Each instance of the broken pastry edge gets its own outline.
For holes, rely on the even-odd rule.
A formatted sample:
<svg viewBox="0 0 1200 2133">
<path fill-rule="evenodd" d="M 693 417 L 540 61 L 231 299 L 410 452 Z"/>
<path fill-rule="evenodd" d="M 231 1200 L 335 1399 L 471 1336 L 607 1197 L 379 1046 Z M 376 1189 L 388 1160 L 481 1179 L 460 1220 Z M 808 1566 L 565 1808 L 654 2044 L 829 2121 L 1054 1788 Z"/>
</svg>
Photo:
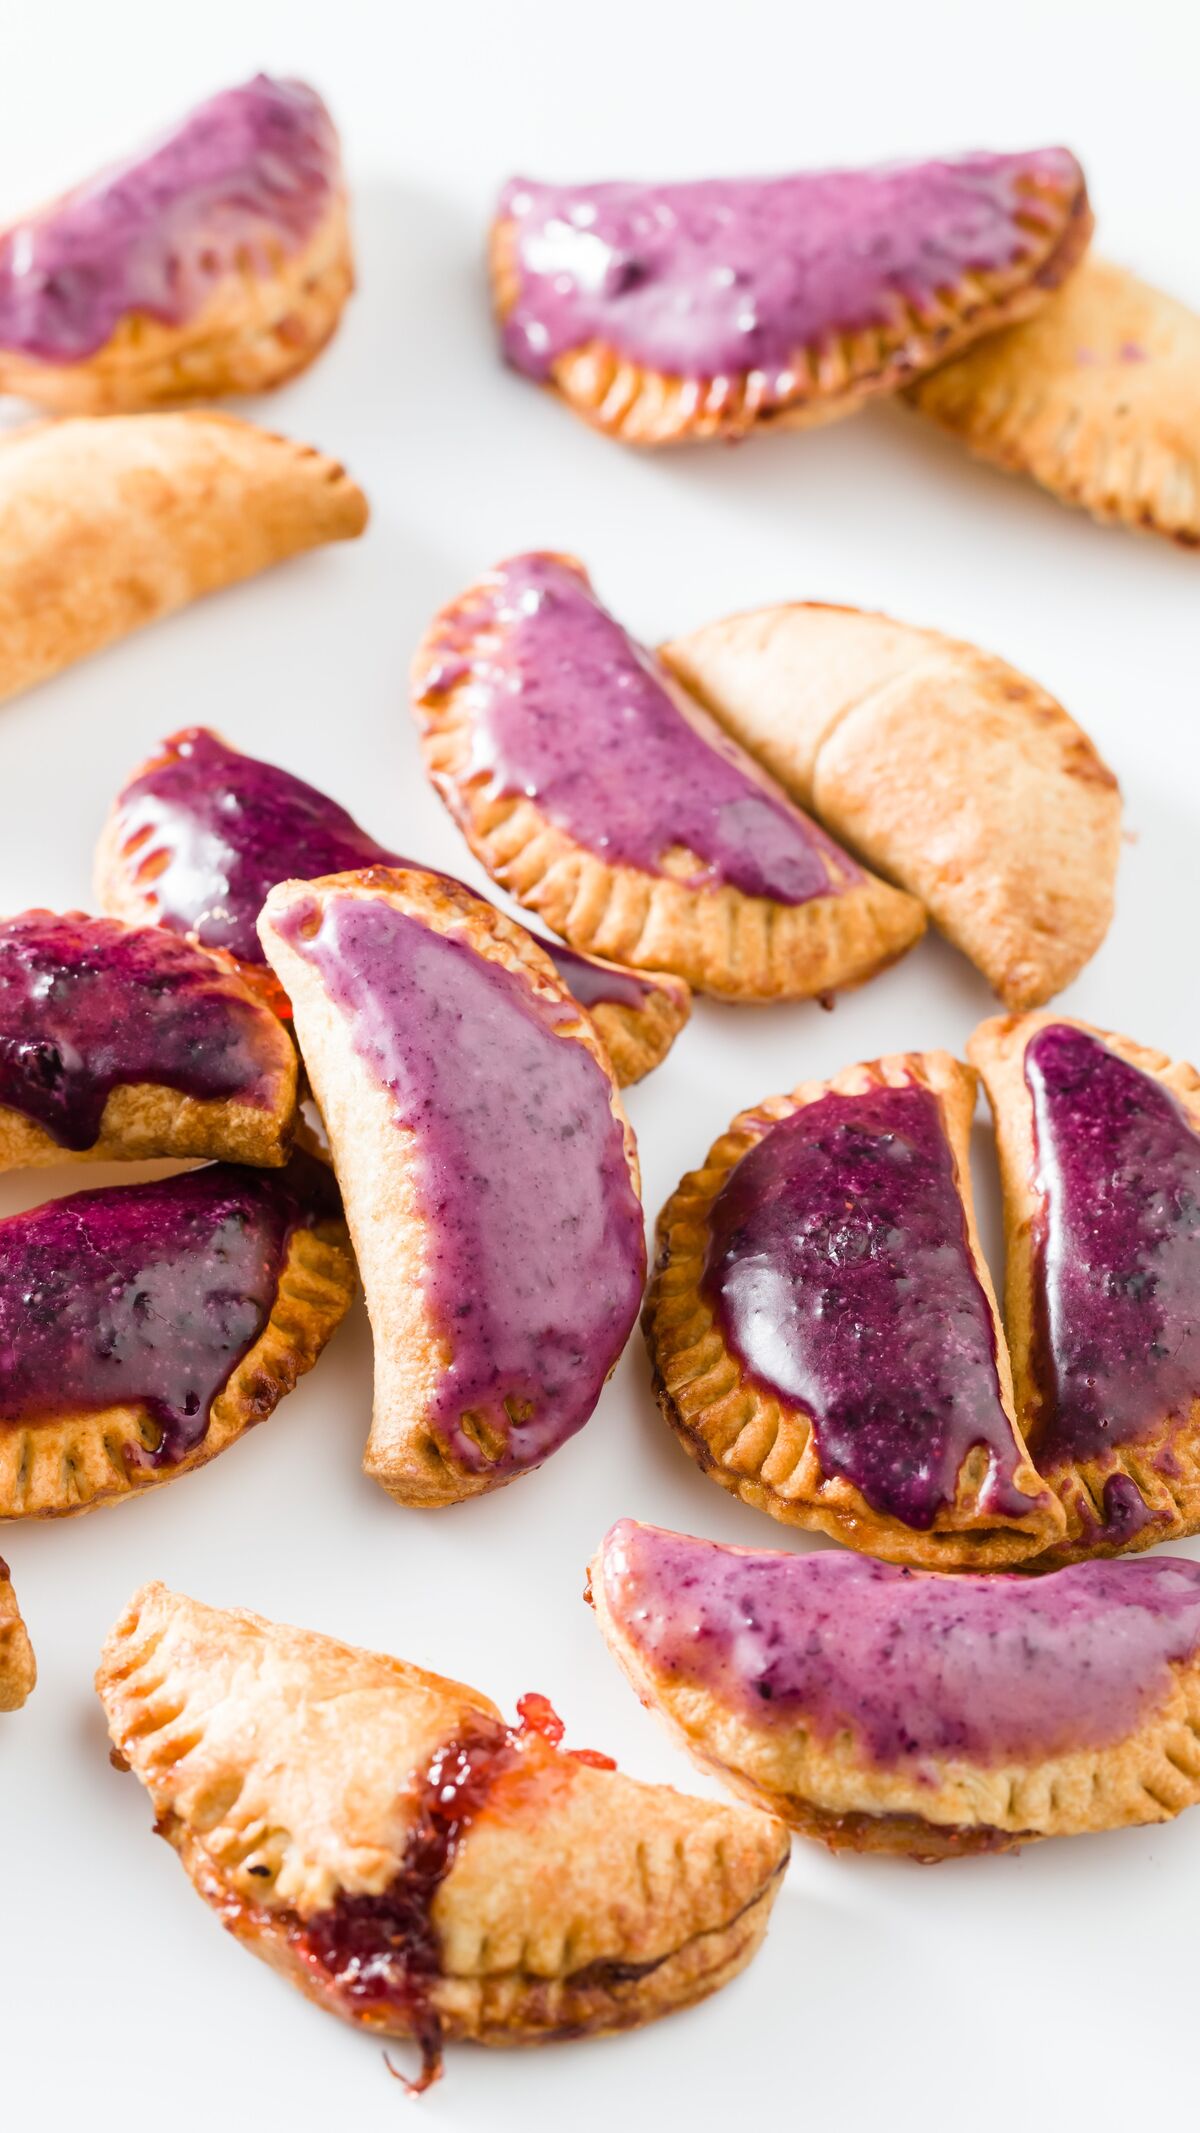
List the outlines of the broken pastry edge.
<svg viewBox="0 0 1200 2133">
<path fill-rule="evenodd" d="M 0 1714 L 10 1713 L 22 1708 L 36 1686 L 37 1668 L 33 1649 L 7 1566 L 0 1559 Z"/>
<path fill-rule="evenodd" d="M 1016 1416 L 1011 1370 L 995 1292 L 977 1232 L 968 1143 L 975 1109 L 976 1073 L 944 1051 L 896 1054 L 853 1064 L 828 1079 L 811 1081 L 741 1111 L 714 1143 L 700 1168 L 686 1174 L 664 1205 L 656 1224 L 656 1252 L 641 1316 L 658 1407 L 682 1446 L 702 1471 L 742 1501 L 788 1526 L 824 1532 L 855 1550 L 888 1562 L 924 1569 L 991 1569 L 1026 1563 L 1043 1552 L 1063 1530 L 1062 1508 L 1031 1462 Z M 1029 1497 L 1029 1509 L 1019 1522 L 997 1516 L 979 1529 L 973 1507 L 987 1472 L 973 1480 L 963 1462 L 955 1504 L 939 1511 L 930 1529 L 907 1528 L 896 1516 L 875 1511 L 848 1478 L 822 1476 L 811 1420 L 756 1384 L 729 1350 L 704 1291 L 703 1276 L 711 1213 L 717 1197 L 739 1162 L 775 1125 L 828 1094 L 857 1095 L 876 1085 L 902 1086 L 915 1082 L 935 1095 L 954 1165 L 969 1257 L 991 1321 L 999 1395 L 1018 1456 L 1013 1484 Z M 780 1453 L 788 1472 L 766 1478 L 768 1464 L 781 1465 Z"/>
</svg>

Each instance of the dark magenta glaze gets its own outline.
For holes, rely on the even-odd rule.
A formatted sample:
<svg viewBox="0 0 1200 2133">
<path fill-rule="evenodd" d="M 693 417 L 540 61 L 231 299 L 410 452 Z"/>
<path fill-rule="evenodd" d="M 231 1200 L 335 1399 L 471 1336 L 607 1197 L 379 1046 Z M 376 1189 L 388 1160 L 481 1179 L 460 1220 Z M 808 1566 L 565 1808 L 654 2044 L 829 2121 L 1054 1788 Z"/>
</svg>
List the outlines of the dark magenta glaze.
<svg viewBox="0 0 1200 2133">
<path fill-rule="evenodd" d="M 395 1122 L 415 1134 L 420 1196 L 426 1218 L 424 1287 L 431 1314 L 451 1346 L 451 1359 L 432 1396 L 430 1422 L 459 1467 L 499 1475 L 535 1466 L 583 1425 L 625 1343 L 638 1308 L 645 1271 L 643 1220 L 603 1071 L 581 1045 L 555 1035 L 574 1010 L 532 994 L 524 983 L 452 936 L 442 935 L 382 900 L 328 894 L 316 933 L 307 937 L 314 911 L 298 903 L 277 922 L 278 930 L 313 967 L 347 1023 L 353 1048 L 393 1099 Z M 487 1460 L 462 1423 L 474 1411 L 507 1440 L 499 1459 Z"/>
<path fill-rule="evenodd" d="M 502 328 L 505 352 L 515 367 L 543 380 L 558 357 L 595 341 L 648 368 L 692 380 L 759 372 L 768 404 L 795 391 L 797 359 L 841 335 L 873 327 L 911 331 L 910 306 L 926 313 L 968 274 L 1009 268 L 1031 254 L 1027 219 L 1045 231 L 1054 225 L 1047 188 L 1061 198 L 1082 189 L 1082 173 L 1067 150 L 1044 149 L 1018 155 L 972 154 L 949 160 L 793 175 L 764 180 L 718 180 L 660 185 L 629 183 L 559 186 L 514 178 L 502 194 L 499 215 L 515 223 L 518 294 Z"/>
<path fill-rule="evenodd" d="M 260 273 L 271 272 L 273 252 L 300 250 L 326 212 L 340 183 L 337 137 L 324 104 L 305 84 L 259 77 L 207 100 L 145 153 L 114 167 L 0 235 L 0 348 L 50 363 L 82 362 L 103 347 L 123 319 L 137 313 L 171 326 L 181 326 L 201 309 L 219 280 L 249 259 Z"/>
<path fill-rule="evenodd" d="M 609 1533 L 602 1552 L 603 1593 L 619 1633 L 658 1675 L 701 1686 L 754 1725 L 803 1726 L 826 1745 L 848 1730 L 862 1753 L 881 1766 L 910 1766 L 925 1758 L 961 1757 L 993 1765 L 1106 1747 L 1124 1739 L 1172 1695 L 1172 1666 L 1192 1660 L 1200 1649 L 1200 1563 L 1165 1557 L 1082 1563 L 1035 1579 L 1000 1575 L 949 1576 L 889 1566 L 848 1552 L 770 1553 L 735 1549 L 624 1520 Z"/>
<path fill-rule="evenodd" d="M 231 1099 L 250 1106 L 266 1102 L 258 1029 L 262 1011 L 231 991 L 228 981 L 208 959 L 161 929 L 129 928 L 106 918 L 33 911 L 0 921 L 0 1103 L 34 1121 L 65 1148 L 84 1151 L 96 1144 L 108 1095 L 118 1086 L 139 1083 L 165 1085 L 201 1100 Z"/>
<path fill-rule="evenodd" d="M 767 1390 L 811 1416 L 822 1473 L 850 1480 L 875 1510 L 924 1531 L 954 1498 L 956 1478 L 970 1451 L 984 1447 L 989 1473 L 978 1500 L 985 1515 L 1021 1516 L 1033 1502 L 1014 1485 L 1019 1453 L 1000 1396 L 993 1319 L 971 1257 L 952 1151 L 943 1132 L 939 1103 L 929 1090 L 909 1084 L 850 1095 L 830 1093 L 774 1125 L 733 1169 L 712 1207 L 704 1282 L 726 1340 L 742 1364 Z"/>
</svg>

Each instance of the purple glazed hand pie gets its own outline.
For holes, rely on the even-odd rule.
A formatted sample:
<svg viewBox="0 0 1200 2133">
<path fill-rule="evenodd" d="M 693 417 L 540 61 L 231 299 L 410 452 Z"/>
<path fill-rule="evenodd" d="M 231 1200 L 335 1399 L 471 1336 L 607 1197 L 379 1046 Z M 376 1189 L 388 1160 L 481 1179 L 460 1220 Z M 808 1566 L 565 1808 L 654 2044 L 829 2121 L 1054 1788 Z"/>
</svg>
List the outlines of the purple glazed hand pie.
<svg viewBox="0 0 1200 2133">
<path fill-rule="evenodd" d="M 816 996 L 866 978 L 918 939 L 925 921 L 917 902 L 866 873 L 751 760 L 596 600 L 582 566 L 564 556 L 530 553 L 500 566 L 439 615 L 414 662 L 414 703 L 430 775 L 475 852 L 497 880 L 579 949 L 637 967 L 670 970 L 700 990 L 742 1000 Z"/>
<path fill-rule="evenodd" d="M 148 149 L 0 233 L 0 388 L 61 412 L 106 413 L 273 387 L 305 367 L 330 338 L 354 281 L 338 139 L 325 105 L 304 83 L 259 77 L 204 102 Z"/>
<path fill-rule="evenodd" d="M 462 886 L 430 873 L 381 867 L 309 884 L 293 881 L 271 891 L 260 924 L 263 945 L 293 1005 L 298 1043 L 326 1126 L 353 1236 L 375 1343 L 375 1403 L 364 1468 L 400 1501 L 423 1506 L 459 1501 L 506 1482 L 539 1464 L 587 1422 L 635 1320 L 646 1270 L 636 1148 L 596 1032 L 527 934 Z"/>
<path fill-rule="evenodd" d="M 377 2037 L 413 2038 L 422 2049 L 422 2088 L 439 2074 L 443 2043 L 460 2038 L 498 2046 L 627 2029 L 706 1997 L 745 1966 L 761 1942 L 788 1853 L 787 1832 L 766 1814 L 700 1800 L 626 1777 L 605 1757 L 561 1748 L 562 1726 L 542 1696 L 521 1699 L 519 1725 L 507 1726 L 488 1698 L 417 1667 L 238 1611 L 218 1611 L 151 1584 L 136 1596 L 108 1637 L 96 1681 L 118 1759 L 146 1786 L 160 1831 L 177 1850 L 193 1884 L 236 1938 L 322 2007 Z"/>
<path fill-rule="evenodd" d="M 898 386 L 997 326 L 1032 314 L 1077 263 L 1093 224 L 1081 169 L 1067 150 L 1051 148 L 1010 155 L 976 153 L 948 160 L 747 180 L 559 186 L 514 178 L 501 195 L 491 241 L 491 285 L 507 360 L 595 424 L 631 443 L 651 445 L 717 436 L 739 436 L 759 422 L 800 426 L 828 420 Z"/>
<path fill-rule="evenodd" d="M 815 1529 L 889 1560 L 935 1568 L 1008 1565 L 1038 1553 L 1062 1533 L 1062 1509 L 1032 1467 L 1014 1416 L 1009 1364 L 974 1226 L 968 1155 L 975 1076 L 946 1053 L 901 1055 L 849 1068 L 827 1083 L 812 1082 L 742 1113 L 665 1205 L 658 1222 L 658 1253 L 643 1318 L 660 1407 L 686 1450 L 721 1486 L 785 1523 Z"/>
<path fill-rule="evenodd" d="M 590 1592 L 604 1635 L 643 1701 L 662 1715 L 693 1756 L 744 1795 L 833 1849 L 892 1852 L 929 1861 L 1056 1836 L 1165 1821 L 1200 1800 L 1200 1564 L 1178 1559 L 1079 1564 L 1040 1578 L 939 1576 L 832 1552 L 791 1555 L 726 1547 L 625 1520 L 611 1530 L 590 1569 Z"/>
<path fill-rule="evenodd" d="M 34 910 L 0 921 L 0 1169 L 55 1163 L 69 1158 L 213 1157 L 256 1164 L 281 1165 L 287 1158 L 296 1121 L 297 1070 L 294 1050 L 275 1017 L 215 960 L 158 927 L 126 927 L 112 919 Z"/>
<path fill-rule="evenodd" d="M 1059 1555 L 1116 1553 L 1200 1530 L 1200 1077 L 1191 1066 L 1071 1019 L 1041 1015 L 985 1022 L 971 1041 L 970 1053 L 984 1080 L 996 1121 L 1005 1205 L 1008 1328 L 1020 1416 L 1035 1464 L 1062 1500 L 1068 1528 Z"/>
<path fill-rule="evenodd" d="M 351 1302 L 355 1278 L 332 1179 L 324 1165 L 301 1155 L 282 1173 L 218 1164 L 154 1182 L 78 1193 L 0 1221 L 0 1518 L 74 1513 L 193 1470 L 268 1415 L 314 1362 Z"/>
<path fill-rule="evenodd" d="M 7 1564 L 0 1558 L 0 1714 L 22 1708 L 36 1684 L 36 1664 L 30 1641 L 13 1588 Z"/>
</svg>

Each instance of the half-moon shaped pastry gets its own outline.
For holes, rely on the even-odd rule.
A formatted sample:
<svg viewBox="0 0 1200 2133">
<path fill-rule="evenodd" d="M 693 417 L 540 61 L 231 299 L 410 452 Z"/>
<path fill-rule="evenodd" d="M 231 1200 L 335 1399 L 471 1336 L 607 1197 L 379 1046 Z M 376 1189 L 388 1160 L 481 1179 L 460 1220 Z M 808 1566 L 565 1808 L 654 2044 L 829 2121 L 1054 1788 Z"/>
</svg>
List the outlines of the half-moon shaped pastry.
<svg viewBox="0 0 1200 2133">
<path fill-rule="evenodd" d="M 190 411 L 31 424 L 0 437 L 0 700 L 10 697 L 166 613 L 307 549 L 362 533 L 367 514 L 365 498 L 341 467 L 314 449 L 225 415 Z"/>
<path fill-rule="evenodd" d="M 1066 503 L 1081 506 L 1102 520 L 1153 530 L 1189 547 L 1200 546 L 1200 315 L 1111 262 L 1090 258 L 1032 321 L 990 337 L 918 383 L 908 396 L 916 407 L 983 457 L 1011 471 L 1028 474 Z"/>
<path fill-rule="evenodd" d="M 153 1182 L 78 1193 L 0 1221 L 0 1517 L 50 1516 L 82 1511 L 201 1466 L 268 1415 L 313 1363 L 350 1305 L 355 1276 L 331 1176 L 323 1164 L 299 1155 L 283 1173 L 217 1164 Z"/>
<path fill-rule="evenodd" d="M 1010 1367 L 974 1222 L 968 1155 L 976 1077 L 944 1052 L 899 1055 L 848 1068 L 828 1082 L 810 1082 L 741 1114 L 664 1206 L 643 1320 L 660 1408 L 691 1457 L 723 1487 L 786 1524 L 816 1529 L 887 1560 L 930 1567 L 998 1567 L 1031 1558 L 1062 1533 L 1062 1511 L 1032 1466 L 1014 1417 Z"/>
<path fill-rule="evenodd" d="M 434 1507 L 479 1494 L 537 1466 L 587 1422 L 636 1318 L 646 1268 L 636 1149 L 606 1057 L 592 1026 L 529 936 L 469 891 L 441 876 L 413 870 L 373 868 L 314 883 L 288 882 L 271 891 L 259 924 L 264 947 L 293 1004 L 297 1040 L 326 1126 L 355 1246 L 375 1343 L 375 1401 L 364 1469 L 401 1502 Z"/>
<path fill-rule="evenodd" d="M 605 1757 L 561 1748 L 562 1726 L 543 1697 L 523 1697 L 515 1727 L 482 1695 L 417 1667 L 238 1611 L 215 1610 L 151 1584 L 137 1594 L 108 1637 L 96 1680 L 117 1754 L 149 1791 L 158 1829 L 177 1850 L 194 1885 L 237 1939 L 318 2004 L 374 2035 L 415 2039 L 422 2051 L 424 2087 L 439 2074 L 443 2042 L 463 2038 L 496 2045 L 623 2030 L 704 1998 L 745 1966 L 761 1941 L 789 1849 L 786 1830 L 767 1816 L 630 1780 Z"/>
<path fill-rule="evenodd" d="M 297 1115 L 297 1069 L 294 1049 L 276 1018 L 213 958 L 158 927 L 127 927 L 112 919 L 34 910 L 0 921 L 0 1170 L 82 1158 L 210 1157 L 277 1166 L 288 1156 Z"/>
<path fill-rule="evenodd" d="M 338 139 L 323 101 L 303 83 L 259 77 L 204 102 L 149 148 L 0 233 L 0 392 L 13 393 L 61 412 L 128 412 L 156 404 L 271 388 L 305 367 L 331 337 L 354 280 Z"/>
<path fill-rule="evenodd" d="M 949 160 L 748 180 L 562 186 L 514 178 L 502 193 L 490 242 L 493 298 L 509 363 L 557 392 L 577 413 L 627 442 L 651 445 L 743 433 L 759 422 L 798 427 L 829 420 L 902 383 L 994 327 L 1032 313 L 1078 261 L 1093 227 L 1082 171 L 1067 150 L 1052 148 L 1011 155 L 971 154 Z"/>
<path fill-rule="evenodd" d="M 1007 1238 L 1006 1320 L 1021 1420 L 1035 1463 L 1062 1500 L 1068 1528 L 1058 1555 L 1113 1553 L 1200 1531 L 1200 1078 L 1193 1067 L 1073 1019 L 1042 1015 L 985 1022 L 970 1042 L 970 1053 L 985 1082 L 997 1127 Z"/>
<path fill-rule="evenodd" d="M 832 1848 L 903 1854 L 924 1861 L 1008 1848 L 1034 1839 L 1166 1821 L 1200 1800 L 1200 1564 L 1180 1559 L 1079 1564 L 1037 1579 L 1001 1576 L 949 1577 L 898 1568 L 831 1551 L 798 1555 L 734 1549 L 624 1520 L 610 1531 L 590 1570 L 590 1593 L 605 1637 L 644 1702 L 659 1712 L 695 1758 L 743 1794 Z"/>
<path fill-rule="evenodd" d="M 489 873 L 577 948 L 637 967 L 670 970 L 700 990 L 742 1000 L 808 997 L 861 981 L 903 952 L 923 932 L 924 915 L 913 899 L 868 875 L 759 768 L 597 601 L 581 564 L 554 554 L 528 554 L 502 564 L 440 613 L 419 651 L 414 668 L 414 703 L 430 777 Z"/>
<path fill-rule="evenodd" d="M 792 795 L 872 865 L 920 899 L 938 928 L 975 963 L 1007 1006 L 1034 1007 L 1062 989 L 1097 950 L 1111 921 L 1122 809 L 1116 781 L 1080 727 L 1046 691 L 996 657 L 965 643 L 856 609 L 797 603 L 726 618 L 662 648 L 671 670 Z"/>
<path fill-rule="evenodd" d="M 281 880 L 315 878 L 374 865 L 405 866 L 408 862 L 376 841 L 335 801 L 285 770 L 243 754 L 207 728 L 191 728 L 171 736 L 123 787 L 103 834 L 97 858 L 96 894 L 103 907 L 127 919 L 160 924 L 234 960 L 245 982 L 285 1018 L 291 1007 L 266 960 L 257 932 L 257 918 L 271 888 Z M 691 1010 L 687 985 L 668 974 L 627 971 L 539 938 L 574 997 L 592 1013 L 622 1084 L 636 1081 L 662 1061 Z"/>
<path fill-rule="evenodd" d="M 15 1594 L 7 1564 L 0 1559 L 0 1714 L 22 1708 L 36 1684 L 36 1664 L 32 1647 Z"/>
</svg>

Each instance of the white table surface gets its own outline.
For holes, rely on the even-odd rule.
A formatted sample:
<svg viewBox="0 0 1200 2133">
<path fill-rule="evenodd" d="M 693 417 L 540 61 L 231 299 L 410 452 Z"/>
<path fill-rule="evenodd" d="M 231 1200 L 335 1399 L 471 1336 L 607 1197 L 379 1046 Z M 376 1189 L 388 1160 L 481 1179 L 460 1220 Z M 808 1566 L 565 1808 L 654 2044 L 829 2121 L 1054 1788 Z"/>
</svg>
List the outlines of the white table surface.
<svg viewBox="0 0 1200 2133">
<path fill-rule="evenodd" d="M 155 741 L 201 721 L 328 788 L 383 839 L 482 881 L 421 773 L 405 699 L 407 662 L 431 609 L 505 552 L 550 544 L 578 551 L 621 618 L 652 639 L 739 607 L 804 596 L 871 606 L 987 644 L 1047 683 L 1085 724 L 1123 779 L 1129 832 L 1112 935 L 1063 1004 L 1173 1052 L 1200 1053 L 1194 974 L 1200 558 L 1103 528 L 972 462 L 916 418 L 886 407 L 819 433 L 640 459 L 591 434 L 498 364 L 479 269 L 488 204 L 505 175 L 699 175 L 1066 140 L 1086 161 L 1105 248 L 1200 303 L 1196 159 L 1197 17 L 1167 0 L 1087 5 L 737 5 L 368 4 L 214 0 L 197 13 L 131 0 L 5 11 L 0 213 L 16 212 L 256 66 L 309 76 L 342 123 L 353 187 L 362 284 L 337 341 L 309 374 L 261 407 L 263 419 L 342 455 L 373 502 L 369 535 L 210 600 L 0 710 L 0 909 L 88 901 L 92 846 L 113 790 Z M 435 1516 L 402 1511 L 360 1474 L 372 1364 L 361 1307 L 316 1370 L 267 1425 L 202 1474 L 91 1518 L 0 1533 L 38 1650 L 41 1683 L 24 1713 L 0 1722 L 0 2116 L 7 2132 L 382 2128 L 420 2121 L 464 2133 L 553 2125 L 577 2133 L 678 2123 L 905 2129 L 944 2119 L 991 2133 L 1014 2122 L 1124 2124 L 1149 2109 L 1182 2125 L 1193 2088 L 1200 1819 L 927 1871 L 798 1849 L 764 1951 L 743 1979 L 706 2006 L 629 2038 L 502 2055 L 452 2048 L 445 2082 L 417 2108 L 386 2078 L 377 2048 L 308 2006 L 222 1934 L 151 1827 L 142 1789 L 111 1771 L 90 1678 L 103 1632 L 134 1585 L 148 1578 L 396 1652 L 479 1685 L 507 1706 L 533 1686 L 553 1697 L 576 1740 L 610 1748 L 631 1772 L 705 1790 L 619 1676 L 580 1597 L 585 1559 L 621 1513 L 749 1544 L 788 1545 L 776 1527 L 726 1498 L 689 1465 L 656 1415 L 636 1336 L 589 1427 L 541 1472 L 489 1500 Z M 933 939 L 835 1010 L 700 1007 L 666 1067 L 630 1097 L 651 1214 L 732 1113 L 750 1100 L 887 1049 L 961 1044 L 990 1004 L 980 978 Z M 3 1181 L 0 1213 L 83 1182 L 66 1170 Z M 979 1183 L 995 1245 L 991 1152 L 979 1127 Z"/>
</svg>

